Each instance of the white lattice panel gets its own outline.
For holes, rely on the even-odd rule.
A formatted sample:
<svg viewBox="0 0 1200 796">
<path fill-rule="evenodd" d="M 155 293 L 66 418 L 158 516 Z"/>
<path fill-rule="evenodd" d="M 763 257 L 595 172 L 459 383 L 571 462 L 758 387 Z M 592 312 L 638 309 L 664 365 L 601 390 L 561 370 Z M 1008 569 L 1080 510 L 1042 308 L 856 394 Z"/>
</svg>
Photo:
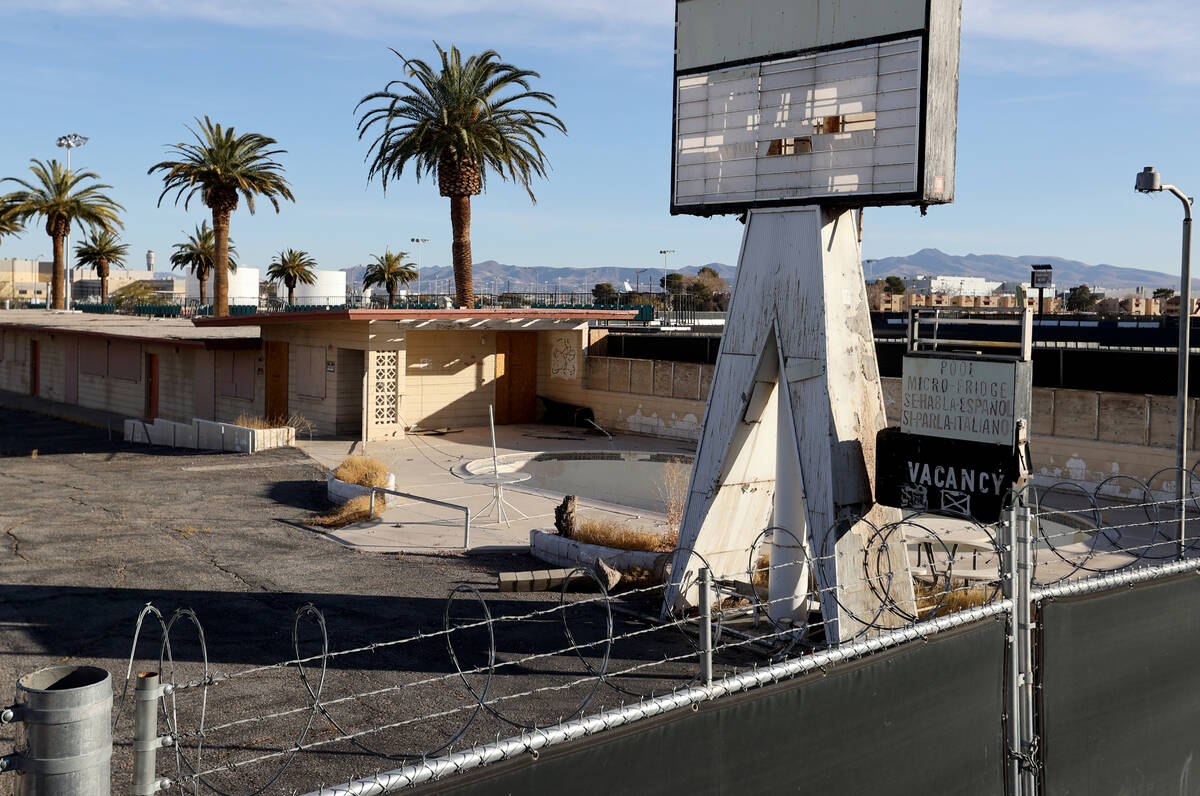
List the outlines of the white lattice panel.
<svg viewBox="0 0 1200 796">
<path fill-rule="evenodd" d="M 370 355 L 371 361 L 370 369 L 371 391 L 371 421 L 373 425 L 393 425 L 399 422 L 399 391 L 398 387 L 399 371 L 399 351 L 371 351 Z"/>
</svg>

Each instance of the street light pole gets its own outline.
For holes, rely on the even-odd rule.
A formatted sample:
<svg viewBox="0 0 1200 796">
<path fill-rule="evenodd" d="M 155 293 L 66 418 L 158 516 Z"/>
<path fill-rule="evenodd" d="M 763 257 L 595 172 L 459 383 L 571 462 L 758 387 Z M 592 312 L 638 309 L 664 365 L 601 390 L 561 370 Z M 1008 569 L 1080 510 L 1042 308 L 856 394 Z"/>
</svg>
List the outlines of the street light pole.
<svg viewBox="0 0 1200 796">
<path fill-rule="evenodd" d="M 73 269 L 69 266 L 70 258 L 70 249 L 69 245 L 70 229 L 69 224 L 64 244 L 64 266 L 65 272 L 64 309 L 70 310 L 71 301 L 72 283 L 71 277 Z M 67 153 L 67 173 L 71 172 L 71 149 L 87 144 L 88 138 L 75 133 L 59 136 L 56 143 L 57 146 L 65 148 Z"/>
<path fill-rule="evenodd" d="M 1189 480 L 1190 474 L 1186 466 L 1188 425 L 1187 416 L 1190 340 L 1190 319 L 1191 315 L 1190 282 L 1192 235 L 1192 200 L 1175 186 L 1162 184 L 1160 175 L 1151 167 L 1146 167 L 1136 176 L 1135 190 L 1146 193 L 1168 190 L 1183 203 L 1184 212 L 1182 240 L 1181 276 L 1178 355 L 1177 400 L 1177 466 L 1179 470 L 1177 482 L 1177 495 L 1180 526 L 1179 532 L 1178 555 L 1181 560 L 1186 554 L 1185 482 Z"/>
<path fill-rule="evenodd" d="M 424 243 L 428 243 L 430 239 L 419 237 L 410 238 L 410 242 L 417 244 L 418 248 L 418 265 L 417 269 L 418 285 L 418 301 L 420 300 L 421 290 L 421 279 L 420 275 L 421 269 L 421 265 L 422 247 Z"/>
</svg>

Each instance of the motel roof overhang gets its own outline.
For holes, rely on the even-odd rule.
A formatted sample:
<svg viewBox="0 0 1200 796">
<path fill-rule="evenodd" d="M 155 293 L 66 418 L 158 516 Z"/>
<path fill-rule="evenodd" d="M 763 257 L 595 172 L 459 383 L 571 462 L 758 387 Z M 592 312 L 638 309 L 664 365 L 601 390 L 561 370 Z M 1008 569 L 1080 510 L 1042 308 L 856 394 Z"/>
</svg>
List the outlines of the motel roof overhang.
<svg viewBox="0 0 1200 796">
<path fill-rule="evenodd" d="M 254 327 L 199 329 L 186 319 L 170 319 L 120 315 L 99 315 L 74 312 L 35 310 L 10 310 L 0 313 L 0 330 L 15 330 L 41 334 L 59 334 L 106 338 L 211 350 L 256 348 L 261 345 L 259 329 Z"/>
<path fill-rule="evenodd" d="M 638 310 L 567 310 L 542 308 L 505 310 L 471 310 L 343 309 L 274 313 L 193 319 L 196 326 L 202 328 L 252 326 L 257 327 L 281 324 L 317 324 L 327 322 L 361 321 L 368 322 L 395 322 L 403 328 L 415 330 L 474 330 L 529 331 L 574 328 L 591 321 L 629 321 L 636 318 Z"/>
</svg>

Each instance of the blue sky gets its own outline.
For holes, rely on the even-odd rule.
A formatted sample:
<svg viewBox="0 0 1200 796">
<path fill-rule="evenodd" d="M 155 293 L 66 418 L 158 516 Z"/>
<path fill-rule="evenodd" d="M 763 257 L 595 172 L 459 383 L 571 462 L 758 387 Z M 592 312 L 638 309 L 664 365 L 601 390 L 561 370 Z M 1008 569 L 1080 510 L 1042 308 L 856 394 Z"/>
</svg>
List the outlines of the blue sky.
<svg viewBox="0 0 1200 796">
<path fill-rule="evenodd" d="M 671 266 L 736 261 L 742 226 L 731 218 L 670 217 L 668 207 L 673 4 L 668 0 L 446 0 L 434 4 L 405 0 L 262 0 L 0 0 L 0 42 L 7 66 L 0 134 L 0 176 L 26 176 L 29 157 L 60 157 L 55 138 L 75 131 L 91 139 L 73 154 L 73 165 L 97 171 L 126 208 L 124 234 L 140 267 L 145 249 L 157 250 L 161 270 L 172 245 L 206 215 L 201 205 L 185 211 L 169 198 L 156 208 L 161 180 L 145 173 L 198 115 L 276 137 L 297 199 L 277 215 L 265 205 L 252 217 L 242 207 L 234 216 L 231 232 L 245 263 L 262 266 L 282 247 L 304 248 L 328 269 L 357 264 L 388 246 L 412 251 L 411 236 L 427 237 L 424 264 L 449 262 L 449 212 L 435 185 L 406 178 L 383 190 L 366 182 L 365 145 L 356 139 L 354 106 L 361 97 L 400 75 L 400 62 L 387 48 L 431 60 L 433 39 L 471 51 L 493 47 L 507 60 L 542 73 L 540 87 L 556 95 L 570 135 L 550 138 L 551 179 L 535 185 L 536 206 L 517 188 L 495 179 L 473 205 L 474 258 L 530 266 L 660 266 L 659 249 L 674 249 Z M 1200 162 L 1190 145 L 1200 118 L 1200 68 L 1195 61 L 1200 31 L 1193 9 L 1181 1 L 1140 3 L 965 0 L 957 202 L 921 217 L 913 208 L 867 209 L 863 256 L 874 259 L 932 247 L 952 253 L 1042 254 L 1177 273 L 1181 208 L 1175 198 L 1134 194 L 1134 174 L 1151 163 L 1185 191 L 1200 192 Z M 49 255 L 49 239 L 40 228 L 0 243 L 0 257 Z"/>
</svg>

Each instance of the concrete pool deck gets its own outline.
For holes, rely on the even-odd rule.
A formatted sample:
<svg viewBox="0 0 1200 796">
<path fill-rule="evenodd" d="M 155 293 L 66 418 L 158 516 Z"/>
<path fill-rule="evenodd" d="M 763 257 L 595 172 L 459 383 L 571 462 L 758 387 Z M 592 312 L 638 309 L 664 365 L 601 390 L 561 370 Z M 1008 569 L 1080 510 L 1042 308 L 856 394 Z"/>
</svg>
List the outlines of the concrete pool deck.
<svg viewBox="0 0 1200 796">
<path fill-rule="evenodd" d="M 492 499 L 492 488 L 463 483 L 463 464 L 491 456 L 491 438 L 487 427 L 472 427 L 443 435 L 411 434 L 401 440 L 366 442 L 344 440 L 297 440 L 297 445 L 319 463 L 333 471 L 348 453 L 367 455 L 385 462 L 397 478 L 397 490 L 467 507 L 472 511 L 470 549 L 501 547 L 528 547 L 529 530 L 553 526 L 553 509 L 564 497 L 517 485 L 504 488 L 505 501 L 527 517 L 509 509 L 510 525 L 497 520 L 494 510 L 486 517 L 480 514 Z M 327 532 L 334 541 L 369 552 L 458 552 L 463 550 L 463 518 L 461 512 L 392 496 L 380 519 Z M 530 424 L 496 427 L 497 455 L 590 450 L 599 451 L 641 451 L 671 454 L 695 454 L 695 443 L 628 434 L 615 434 L 611 443 L 599 433 L 566 427 Z M 651 525 L 664 522 L 662 514 L 640 508 L 626 507 L 580 497 L 580 513 L 610 516 Z"/>
</svg>

